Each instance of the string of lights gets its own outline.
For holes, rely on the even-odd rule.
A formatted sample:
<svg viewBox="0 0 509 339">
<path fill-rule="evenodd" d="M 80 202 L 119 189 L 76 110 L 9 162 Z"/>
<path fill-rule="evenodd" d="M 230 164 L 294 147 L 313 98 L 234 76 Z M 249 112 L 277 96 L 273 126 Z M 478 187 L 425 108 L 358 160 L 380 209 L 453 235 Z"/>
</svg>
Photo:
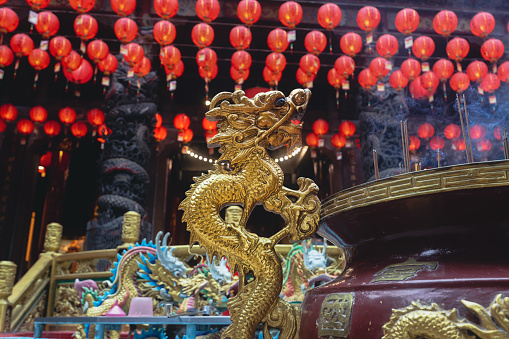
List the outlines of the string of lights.
<svg viewBox="0 0 509 339">
<path fill-rule="evenodd" d="M 200 155 L 192 150 L 192 149 L 188 148 L 187 150 L 187 154 L 192 157 L 201 161 L 212 164 L 216 164 L 218 160 L 212 159 L 212 158 Z M 298 147 L 300 148 L 295 149 L 291 154 L 277 158 L 273 160 L 278 163 L 284 162 L 292 158 L 301 152 L 302 148 L 303 147 Z"/>
</svg>

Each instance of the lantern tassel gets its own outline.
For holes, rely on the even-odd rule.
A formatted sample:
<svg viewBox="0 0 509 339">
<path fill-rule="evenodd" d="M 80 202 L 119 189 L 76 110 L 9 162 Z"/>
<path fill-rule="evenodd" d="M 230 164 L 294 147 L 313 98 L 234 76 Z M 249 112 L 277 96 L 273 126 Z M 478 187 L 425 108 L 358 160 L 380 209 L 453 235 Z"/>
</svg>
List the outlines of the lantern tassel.
<svg viewBox="0 0 509 339">
<path fill-rule="evenodd" d="M 444 80 L 443 84 L 443 88 L 444 96 L 445 101 L 447 102 L 447 97 L 446 84 Z"/>
<path fill-rule="evenodd" d="M 98 68 L 96 63 L 94 70 L 94 74 L 93 83 L 96 84 L 97 76 L 97 70 Z"/>
<path fill-rule="evenodd" d="M 331 30 L 329 30 L 329 51 L 331 55 L 332 53 L 332 41 L 331 34 Z"/>
<path fill-rule="evenodd" d="M 17 78 L 16 77 L 18 68 L 19 68 L 20 60 L 21 59 L 17 58 L 14 69 L 13 79 Z"/>
<path fill-rule="evenodd" d="M 37 70 L 34 78 L 33 90 L 35 90 L 37 86 L 38 76 L 39 78 L 39 73 Z"/>
<path fill-rule="evenodd" d="M 336 88 L 336 99 L 337 109 L 339 109 L 339 88 Z"/>
<path fill-rule="evenodd" d="M 4 34 L 5 33 L 1 33 L 0 36 L 0 45 L 2 45 L 3 44 Z"/>
</svg>

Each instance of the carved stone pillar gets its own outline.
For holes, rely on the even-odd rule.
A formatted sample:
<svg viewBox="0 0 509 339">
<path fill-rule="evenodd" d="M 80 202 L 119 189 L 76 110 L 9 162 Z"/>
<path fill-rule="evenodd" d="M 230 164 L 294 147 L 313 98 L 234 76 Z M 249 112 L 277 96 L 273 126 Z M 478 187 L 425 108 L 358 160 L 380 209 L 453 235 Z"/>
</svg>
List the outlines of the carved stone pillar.
<svg viewBox="0 0 509 339">
<path fill-rule="evenodd" d="M 13 287 L 16 274 L 17 265 L 10 261 L 0 261 L 0 332 L 6 332 L 10 330 L 10 325 L 11 307 L 10 303 L 7 298 L 12 294 Z"/>
</svg>

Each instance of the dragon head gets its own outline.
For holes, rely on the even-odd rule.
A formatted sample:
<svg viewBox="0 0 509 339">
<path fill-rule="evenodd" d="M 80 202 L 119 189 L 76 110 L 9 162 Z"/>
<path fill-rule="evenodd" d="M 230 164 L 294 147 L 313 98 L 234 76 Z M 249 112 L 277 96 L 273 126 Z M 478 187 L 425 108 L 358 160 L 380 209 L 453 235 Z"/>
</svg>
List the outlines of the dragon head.
<svg viewBox="0 0 509 339">
<path fill-rule="evenodd" d="M 292 120 L 301 120 L 307 106 L 311 92 L 306 89 L 294 89 L 287 98 L 281 91 L 271 91 L 257 94 L 253 99 L 246 97 L 244 91 L 226 92 L 219 93 L 212 99 L 209 110 L 206 114 L 207 120 L 218 121 L 218 132 L 209 142 L 209 147 L 215 147 L 220 146 L 220 152 L 224 153 L 229 146 L 241 149 L 256 146 L 260 146 L 264 148 L 275 149 L 288 144 L 290 150 L 301 145 L 301 133 L 302 123 L 294 124 Z"/>
</svg>

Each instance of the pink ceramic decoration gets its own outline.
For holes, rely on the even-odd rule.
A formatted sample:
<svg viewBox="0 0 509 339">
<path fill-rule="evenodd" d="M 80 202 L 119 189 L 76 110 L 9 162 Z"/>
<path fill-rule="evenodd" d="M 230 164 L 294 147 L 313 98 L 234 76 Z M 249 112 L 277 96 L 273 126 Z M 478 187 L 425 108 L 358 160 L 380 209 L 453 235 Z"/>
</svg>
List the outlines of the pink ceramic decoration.
<svg viewBox="0 0 509 339">
<path fill-rule="evenodd" d="M 153 305 L 152 298 L 146 297 L 134 297 L 131 302 L 129 312 L 129 316 L 136 317 L 149 316 L 153 316 Z"/>
<path fill-rule="evenodd" d="M 124 312 L 118 304 L 118 300 L 117 300 L 114 305 L 105 315 L 106 316 L 115 317 L 119 317 L 126 316 L 125 312 Z"/>
</svg>

